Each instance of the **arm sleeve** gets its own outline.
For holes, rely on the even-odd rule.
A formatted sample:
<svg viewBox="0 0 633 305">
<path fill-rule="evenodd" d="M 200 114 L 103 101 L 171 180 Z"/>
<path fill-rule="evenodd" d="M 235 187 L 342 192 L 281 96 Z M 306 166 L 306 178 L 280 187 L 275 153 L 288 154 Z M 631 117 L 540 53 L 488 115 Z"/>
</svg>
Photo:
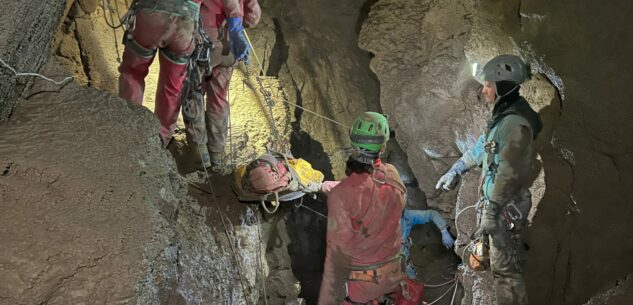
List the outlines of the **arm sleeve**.
<svg viewBox="0 0 633 305">
<path fill-rule="evenodd" d="M 257 0 L 244 0 L 243 13 L 244 17 L 243 18 L 243 22 L 244 26 L 248 28 L 256 26 L 259 22 L 261 17 L 261 8 Z"/>
<path fill-rule="evenodd" d="M 475 145 L 468 150 L 460 159 L 466 164 L 467 169 L 470 169 L 476 166 L 478 166 L 482 163 L 484 150 L 485 135 L 483 133 L 479 138 Z"/>
<path fill-rule="evenodd" d="M 335 192 L 328 197 L 328 211 L 327 240 L 326 255 L 318 302 L 319 305 L 324 305 L 339 304 L 345 297 L 345 284 L 349 275 L 349 267 L 351 264 L 351 258 L 344 251 L 345 246 L 352 237 L 351 225 L 348 214 L 342 202 Z"/>
<path fill-rule="evenodd" d="M 223 12 L 226 18 L 228 18 L 243 17 L 243 13 L 241 9 L 240 0 L 222 0 L 223 6 Z"/>
<path fill-rule="evenodd" d="M 433 222 L 440 231 L 447 228 L 447 224 L 443 217 L 436 211 L 432 210 L 406 210 L 405 213 L 407 213 L 412 225 L 425 224 L 429 222 Z"/>
<path fill-rule="evenodd" d="M 521 183 L 520 178 L 528 165 L 530 150 L 532 139 L 532 133 L 527 125 L 518 123 L 516 118 L 509 117 L 499 127 L 497 140 L 501 143 L 499 154 L 499 162 L 494 184 L 490 200 L 495 202 L 503 206 L 513 199 L 520 187 Z"/>
</svg>

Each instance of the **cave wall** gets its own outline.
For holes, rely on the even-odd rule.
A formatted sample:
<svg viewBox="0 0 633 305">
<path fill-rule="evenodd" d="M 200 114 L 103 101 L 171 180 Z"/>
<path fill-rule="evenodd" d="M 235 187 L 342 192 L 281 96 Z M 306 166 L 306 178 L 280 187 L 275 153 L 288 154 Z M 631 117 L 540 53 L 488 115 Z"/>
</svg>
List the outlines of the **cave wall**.
<svg viewBox="0 0 633 305">
<path fill-rule="evenodd" d="M 60 20 L 70 8 L 65 0 L 43 1 L 17 1 L 5 1 L 0 15 L 0 58 L 18 72 L 37 72 L 47 59 L 50 52 L 48 52 L 53 36 L 54 31 L 57 27 Z M 0 122 L 8 119 L 23 93 L 27 90 L 31 83 L 31 77 L 17 77 L 4 64 L 0 69 Z"/>
<path fill-rule="evenodd" d="M 2 221 L 0 259 L 3 270 L 0 274 L 0 304 L 254 304 L 259 298 L 258 268 L 238 269 L 235 259 L 253 263 L 260 254 L 257 227 L 237 222 L 233 241 L 227 240 L 213 206 L 191 197 L 185 180 L 177 174 L 174 161 L 160 146 L 160 141 L 155 131 L 159 127 L 152 113 L 141 107 L 134 106 L 105 92 L 81 87 L 74 81 L 58 91 L 52 84 L 36 81 L 29 99 L 19 104 L 10 120 L 0 125 L 0 205 Z M 68 73 L 53 60 L 44 66 L 43 72 L 54 77 Z M 241 250 L 237 259 L 231 251 L 231 241 Z M 239 284 L 240 277 L 244 277 L 244 292 Z"/>
<path fill-rule="evenodd" d="M 265 15 L 272 17 L 272 29 L 276 34 L 274 43 L 269 42 L 260 47 L 261 50 L 269 50 L 268 55 L 259 58 L 267 58 L 266 71 L 268 75 L 278 76 L 284 86 L 288 98 L 291 102 L 331 118 L 348 126 L 358 114 L 367 111 L 379 111 L 379 85 L 368 67 L 369 54 L 358 47 L 356 43 L 359 26 L 365 16 L 365 1 L 356 0 L 343 2 L 334 0 L 318 1 L 276 1 L 262 0 L 261 4 Z M 347 154 L 344 149 L 349 146 L 346 127 L 340 126 L 301 110 L 295 110 L 291 142 L 294 154 L 305 158 L 314 164 L 330 178 L 334 176 L 339 179 L 344 177 L 344 164 Z"/>
<path fill-rule="evenodd" d="M 477 171 L 464 176 L 457 192 L 439 192 L 434 189 L 435 182 L 474 141 L 483 130 L 488 111 L 477 97 L 478 86 L 469 75 L 469 65 L 475 62 L 482 64 L 497 54 L 508 53 L 520 55 L 531 63 L 536 76 L 522 87 L 522 93 L 542 116 L 547 126 L 535 144 L 538 159 L 534 170 L 535 180 L 532 190 L 534 206 L 531 215 L 528 289 L 532 304 L 582 304 L 603 287 L 611 285 L 631 271 L 630 253 L 632 245 L 618 237 L 630 231 L 631 195 L 625 190 L 633 181 L 626 175 L 632 163 L 631 144 L 626 135 L 631 133 L 630 86 L 625 85 L 631 80 L 630 59 L 631 41 L 624 39 L 632 29 L 625 12 L 632 10 L 628 1 L 617 1 L 608 5 L 588 2 L 508 1 L 408 1 L 381 0 L 371 6 L 369 16 L 363 25 L 359 39 L 360 46 L 376 55 L 370 63 L 381 83 L 381 106 L 397 123 L 396 138 L 409 156 L 409 162 L 431 206 L 451 215 L 476 201 Z M 489 286 L 475 294 L 474 288 L 484 287 L 491 275 L 463 273 L 467 292 L 463 304 L 489 304 L 491 292 Z M 466 236 L 474 227 L 474 215 L 464 213 L 460 226 L 466 232 L 459 232 L 458 254 L 467 240 Z"/>
<path fill-rule="evenodd" d="M 630 254 L 633 249 L 633 242 L 623 237 L 633 230 L 631 222 L 633 196 L 629 190 L 633 183 L 630 173 L 633 168 L 633 143 L 630 136 L 633 131 L 633 109 L 631 105 L 633 90 L 629 83 L 633 78 L 632 62 L 633 42 L 628 38 L 633 28 L 628 12 L 633 11 L 633 3 L 629 1 L 611 1 L 607 4 L 588 1 L 553 1 L 523 0 L 503 9 L 519 13 L 520 18 L 506 28 L 523 48 L 529 48 L 555 71 L 562 81 L 561 92 L 564 98 L 562 115 L 551 142 L 558 158 L 551 161 L 551 170 L 546 166 L 547 190 L 542 204 L 543 210 L 537 214 L 531 235 L 540 237 L 529 257 L 544 266 L 531 265 L 528 280 L 535 304 L 582 304 L 599 289 L 616 286 L 618 281 L 633 270 L 633 261 Z"/>
</svg>

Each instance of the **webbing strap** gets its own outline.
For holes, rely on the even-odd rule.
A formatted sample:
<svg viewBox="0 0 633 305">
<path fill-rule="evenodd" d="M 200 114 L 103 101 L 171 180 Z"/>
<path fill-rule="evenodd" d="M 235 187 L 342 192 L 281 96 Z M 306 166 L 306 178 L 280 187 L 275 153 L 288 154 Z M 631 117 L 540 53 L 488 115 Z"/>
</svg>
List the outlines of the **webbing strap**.
<svg viewBox="0 0 633 305">
<path fill-rule="evenodd" d="M 173 63 L 177 65 L 185 65 L 187 64 L 190 57 L 184 54 L 177 54 L 166 49 L 161 49 L 160 51 L 163 56 L 167 59 Z"/>
<path fill-rule="evenodd" d="M 374 270 L 394 262 L 394 261 L 402 259 L 403 257 L 401 253 L 397 253 L 396 255 L 389 259 L 385 261 L 377 263 L 372 265 L 364 266 L 350 266 L 350 270 L 353 271 L 365 271 Z"/>
<path fill-rule="evenodd" d="M 125 45 L 131 49 L 134 53 L 141 57 L 146 58 L 153 58 L 156 53 L 156 50 L 146 48 L 137 43 L 133 38 L 129 38 L 125 40 Z"/>
</svg>

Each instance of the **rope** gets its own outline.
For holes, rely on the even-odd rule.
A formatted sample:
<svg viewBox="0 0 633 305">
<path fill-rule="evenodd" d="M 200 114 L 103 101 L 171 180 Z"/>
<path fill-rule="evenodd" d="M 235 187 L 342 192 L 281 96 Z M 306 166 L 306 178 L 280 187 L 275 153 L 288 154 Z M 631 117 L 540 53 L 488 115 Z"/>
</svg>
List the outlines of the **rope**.
<svg viewBox="0 0 633 305">
<path fill-rule="evenodd" d="M 261 239 L 261 228 L 259 220 L 259 215 L 260 214 L 256 213 L 256 223 L 258 230 L 258 261 L 260 269 L 260 274 L 261 284 L 264 296 L 264 305 L 268 305 L 267 298 L 268 300 L 267 294 L 267 290 L 264 275 L 264 269 L 262 261 L 261 252 L 261 248 L 262 244 Z"/>
<path fill-rule="evenodd" d="M 287 104 L 303 110 L 314 115 L 329 121 L 343 127 L 347 129 L 351 128 L 350 127 L 339 122 L 326 116 L 325 116 L 313 111 L 306 108 L 293 103 L 285 99 L 282 99 L 283 102 Z M 246 31 L 247 30 L 243 30 L 244 34 L 247 41 L 251 49 L 258 64 L 261 74 L 261 75 L 265 76 L 266 74 L 264 71 L 263 66 L 257 55 L 257 53 Z"/>
<path fill-rule="evenodd" d="M 451 303 L 449 304 L 453 305 L 455 301 L 456 294 L 458 286 L 456 282 L 455 287 L 452 298 L 451 299 Z"/>
<path fill-rule="evenodd" d="M 475 205 L 470 205 L 472 206 L 468 206 L 463 209 L 456 214 L 455 223 L 457 231 L 467 235 L 468 236 L 470 235 L 465 231 L 460 229 L 459 222 L 458 223 L 459 218 L 462 214 L 462 213 L 471 208 L 475 208 L 477 206 Z"/>
<path fill-rule="evenodd" d="M 33 76 L 41 78 L 45 80 L 53 83 L 56 85 L 60 85 L 64 84 L 68 81 L 73 79 L 75 77 L 71 76 L 65 78 L 61 81 L 56 81 L 43 75 L 36 73 L 26 73 L 18 72 L 13 68 L 7 64 L 4 60 L 0 59 L 0 63 L 1 63 L 7 68 L 12 71 L 14 75 L 18 77 L 23 76 Z"/>
<path fill-rule="evenodd" d="M 231 89 L 227 90 L 227 102 L 229 106 L 228 109 L 228 115 L 229 141 L 231 169 L 233 171 L 236 167 L 235 162 L 235 158 L 233 148 L 233 142 L 232 131 L 233 127 L 231 117 L 230 95 L 230 90 Z"/>
<path fill-rule="evenodd" d="M 456 282 L 452 285 L 451 285 L 449 289 L 445 292 L 440 297 L 433 301 L 427 304 L 428 305 L 433 305 L 435 304 L 445 297 L 453 288 L 453 287 L 457 287 L 457 282 Z"/>
<path fill-rule="evenodd" d="M 237 258 L 238 257 L 237 250 L 236 251 L 235 246 L 230 237 L 229 231 L 225 222 L 224 217 L 221 217 L 221 220 L 225 229 L 225 232 L 227 236 L 231 249 L 233 253 L 233 257 L 237 267 L 237 271 L 240 282 L 240 284 L 244 298 L 245 304 L 248 304 L 246 296 L 246 290 L 244 286 L 244 279 L 241 271 L 245 268 Z M 219 210 L 219 206 L 217 204 L 214 199 L 214 203 L 216 203 L 216 213 L 220 216 Z M 233 225 L 227 217 L 226 219 L 231 225 L 232 229 Z M 235 239 L 235 233 L 233 232 L 234 241 Z"/>
<path fill-rule="evenodd" d="M 436 288 L 443 287 L 456 281 L 456 278 L 453 278 L 453 279 L 444 283 L 438 284 L 424 284 L 424 287 L 427 288 Z"/>
<path fill-rule="evenodd" d="M 225 215 L 220 211 L 220 207 L 214 197 L 213 199 L 216 213 L 219 218 L 220 218 L 232 252 L 233 252 L 233 257 L 236 264 L 237 271 L 240 282 L 241 289 L 244 297 L 245 303 L 247 303 L 246 290 L 244 286 L 244 279 L 242 273 L 243 267 L 238 259 L 237 260 L 238 254 L 232 239 L 227 225 L 225 221 Z M 197 188 L 213 195 L 215 194 L 210 177 L 209 171 L 205 167 L 204 170 L 210 191 L 211 192 L 204 190 L 194 183 L 187 180 L 187 182 Z M 199 152 L 201 160 L 202 158 L 201 152 Z"/>
<path fill-rule="evenodd" d="M 302 207 L 322 217 L 327 219 L 328 217 L 328 216 L 317 211 L 302 204 L 298 206 L 301 207 Z"/>
<path fill-rule="evenodd" d="M 123 27 L 124 23 L 119 20 L 120 21 L 119 25 L 115 26 L 113 25 L 114 19 L 113 15 L 112 17 L 112 12 L 114 9 L 109 5 L 109 1 L 107 1 L 108 3 L 107 7 L 106 5 L 106 0 L 102 0 L 102 6 L 104 10 L 104 18 L 106 23 L 109 27 L 113 29 L 117 29 Z M 106 11 L 108 11 L 112 20 L 108 20 L 107 16 L 106 15 Z M 117 14 L 118 12 L 118 2 L 117 5 Z M 115 0 L 115 4 L 116 2 L 118 0 Z"/>
<path fill-rule="evenodd" d="M 106 23 L 113 31 L 114 40 L 115 48 L 117 56 L 117 62 L 121 63 L 122 61 L 120 54 L 119 41 L 117 36 L 117 32 L 116 30 L 120 28 L 125 27 L 126 22 L 122 20 L 120 12 L 118 5 L 118 0 L 113 0 L 115 1 L 115 5 L 114 9 L 110 4 L 110 1 L 108 0 L 102 0 L 102 5 L 104 12 L 104 18 Z M 113 25 L 114 19 L 113 11 L 114 13 L 115 11 L 119 20 L 119 24 L 115 26 Z M 107 18 L 108 12 L 109 13 L 111 21 Z M 107 1 L 108 5 L 106 5 L 106 1 Z"/>
</svg>

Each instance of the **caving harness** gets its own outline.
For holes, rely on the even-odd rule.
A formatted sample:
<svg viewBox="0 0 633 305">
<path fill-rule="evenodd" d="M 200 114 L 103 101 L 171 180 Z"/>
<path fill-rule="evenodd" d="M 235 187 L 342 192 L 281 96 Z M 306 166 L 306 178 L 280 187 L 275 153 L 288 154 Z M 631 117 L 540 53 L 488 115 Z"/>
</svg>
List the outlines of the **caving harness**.
<svg viewBox="0 0 633 305">
<path fill-rule="evenodd" d="M 506 98 L 498 102 L 493 109 L 493 115 L 486 128 L 484 135 L 486 142 L 484 143 L 485 157 L 484 172 L 479 183 L 479 195 L 480 199 L 475 206 L 477 211 L 477 226 L 480 225 L 482 214 L 490 204 L 499 204 L 490 201 L 484 194 L 484 190 L 488 187 L 487 183 L 495 183 L 495 181 L 499 166 L 498 160 L 500 151 L 497 126 L 507 117 L 511 115 L 516 115 L 524 118 L 531 125 L 534 140 L 542 129 L 542 124 L 537 114 L 533 112 L 525 100 L 520 97 L 517 89 L 507 94 Z M 502 207 L 499 215 L 503 220 L 506 229 L 510 235 L 510 239 L 514 239 L 521 231 L 525 225 L 531 202 L 530 194 L 528 189 L 521 188 L 511 202 Z M 479 237 L 475 239 L 473 235 L 473 242 L 469 262 L 472 270 L 483 270 L 490 266 L 488 251 L 490 246 L 487 238 Z M 517 257 L 518 252 L 517 245 L 511 244 L 513 257 Z M 521 269 L 520 264 L 515 262 L 517 272 Z"/>
<path fill-rule="evenodd" d="M 181 17 L 189 20 L 193 22 L 199 35 L 201 28 L 200 4 L 187 0 L 134 0 L 125 14 L 121 18 L 121 25 L 125 31 L 121 42 L 128 47 L 137 55 L 146 58 L 152 58 L 155 54 L 157 50 L 145 48 L 135 41 L 132 34 L 134 31 L 136 23 L 136 16 L 137 12 L 142 11 L 146 13 L 150 13 L 159 12 L 167 14 L 173 17 Z M 182 65 L 187 63 L 189 58 L 175 54 L 165 49 L 161 49 L 161 53 L 172 62 Z"/>
</svg>

